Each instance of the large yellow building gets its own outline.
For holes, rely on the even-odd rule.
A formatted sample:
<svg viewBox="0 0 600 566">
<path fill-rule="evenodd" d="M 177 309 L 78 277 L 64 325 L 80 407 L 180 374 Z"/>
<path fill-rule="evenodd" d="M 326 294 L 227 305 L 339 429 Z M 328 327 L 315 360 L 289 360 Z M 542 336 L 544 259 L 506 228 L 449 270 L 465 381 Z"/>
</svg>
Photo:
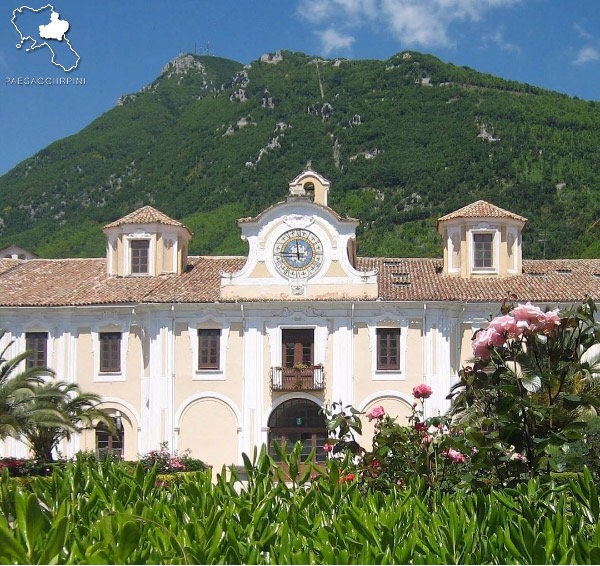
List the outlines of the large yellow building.
<svg viewBox="0 0 600 566">
<path fill-rule="evenodd" d="M 446 396 L 462 364 L 471 356 L 471 334 L 496 313 L 505 297 L 550 308 L 569 306 L 590 297 L 600 301 L 600 260 L 523 261 L 520 235 L 527 219 L 481 200 L 438 219 L 438 230 L 443 240 L 443 259 L 366 258 L 355 255 L 356 219 L 342 218 L 328 206 L 329 181 L 308 169 L 290 182 L 288 199 L 269 208 L 256 217 L 238 221 L 249 248 L 248 257 L 211 257 L 187 255 L 191 234 L 186 227 L 151 207 L 144 207 L 104 227 L 107 240 L 105 259 L 0 259 L 0 315 L 14 354 L 29 349 L 34 351 L 30 363 L 52 366 L 59 378 L 78 383 L 83 390 L 99 393 L 121 427 L 116 438 L 101 428 L 84 433 L 63 446 L 62 453 L 70 457 L 78 450 L 115 450 L 131 460 L 167 441 L 170 450 L 186 450 L 214 466 L 241 463 L 241 454 L 274 439 L 301 440 L 307 451 L 314 446 L 321 457 L 326 433 L 320 407 L 336 400 L 364 411 L 381 404 L 402 422 L 410 412 L 413 387 L 425 381 L 435 391 L 425 404 L 429 416 L 447 410 Z M 0 443 L 0 455 L 24 455 L 28 448 L 13 439 Z"/>
</svg>

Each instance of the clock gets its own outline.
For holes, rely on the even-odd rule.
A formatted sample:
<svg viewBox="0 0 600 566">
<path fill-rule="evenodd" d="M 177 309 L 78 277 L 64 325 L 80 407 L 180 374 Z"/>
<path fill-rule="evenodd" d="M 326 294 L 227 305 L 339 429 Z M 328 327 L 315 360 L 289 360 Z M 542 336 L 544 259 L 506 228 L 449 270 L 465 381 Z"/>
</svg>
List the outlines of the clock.
<svg viewBox="0 0 600 566">
<path fill-rule="evenodd" d="M 278 272 L 284 276 L 290 278 L 307 278 L 312 276 L 319 270 L 323 263 L 323 246 L 319 238 L 313 233 L 305 229 L 294 229 L 284 232 L 276 241 L 273 250 L 273 257 L 275 266 Z"/>
</svg>

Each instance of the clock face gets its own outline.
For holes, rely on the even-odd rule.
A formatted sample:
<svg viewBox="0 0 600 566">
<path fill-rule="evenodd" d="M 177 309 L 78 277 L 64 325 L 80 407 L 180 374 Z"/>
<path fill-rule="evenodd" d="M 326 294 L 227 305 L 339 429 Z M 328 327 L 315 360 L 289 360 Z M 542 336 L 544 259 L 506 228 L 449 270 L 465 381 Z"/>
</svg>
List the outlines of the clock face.
<svg viewBox="0 0 600 566">
<path fill-rule="evenodd" d="M 277 270 L 283 275 L 290 278 L 306 278 L 315 274 L 320 268 L 323 262 L 323 246 L 320 240 L 316 235 L 309 231 L 304 229 L 293 229 L 284 233 L 276 240 L 273 251 L 274 264 Z"/>
</svg>

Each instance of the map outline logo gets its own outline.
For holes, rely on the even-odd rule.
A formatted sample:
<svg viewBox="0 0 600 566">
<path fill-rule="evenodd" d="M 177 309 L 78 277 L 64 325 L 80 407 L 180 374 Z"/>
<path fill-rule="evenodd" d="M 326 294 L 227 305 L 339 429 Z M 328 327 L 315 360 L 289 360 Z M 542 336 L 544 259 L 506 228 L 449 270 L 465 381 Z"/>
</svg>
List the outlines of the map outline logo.
<svg viewBox="0 0 600 566">
<path fill-rule="evenodd" d="M 28 41 L 33 42 L 31 46 L 26 49 L 27 53 L 45 46 L 52 52 L 51 64 L 60 67 L 64 72 L 68 72 L 72 71 L 78 67 L 81 57 L 73 47 L 66 36 L 66 34 L 70 28 L 70 23 L 66 20 L 60 20 L 60 14 L 54 8 L 52 4 L 49 4 L 37 9 L 24 5 L 13 10 L 13 16 L 11 22 L 20 36 L 20 42 L 15 46 L 19 49 Z M 36 13 L 42 12 L 50 8 L 50 19 L 47 24 L 38 26 L 39 37 L 35 37 L 21 31 L 16 21 L 19 16 L 26 10 Z M 76 57 L 74 64 L 67 68 L 62 64 L 56 61 L 56 54 L 50 42 L 43 40 L 49 40 L 64 41 L 68 48 Z"/>
</svg>

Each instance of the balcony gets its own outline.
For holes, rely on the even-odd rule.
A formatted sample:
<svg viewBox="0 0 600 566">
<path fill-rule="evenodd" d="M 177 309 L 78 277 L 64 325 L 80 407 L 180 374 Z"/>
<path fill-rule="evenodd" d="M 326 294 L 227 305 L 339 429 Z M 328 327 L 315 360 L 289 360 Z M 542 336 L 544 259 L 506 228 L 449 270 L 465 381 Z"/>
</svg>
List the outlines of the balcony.
<svg viewBox="0 0 600 566">
<path fill-rule="evenodd" d="M 289 368 L 272 367 L 270 372 L 271 388 L 274 391 L 319 391 L 325 389 L 325 375 L 323 365 L 305 366 L 301 365 Z"/>
</svg>

